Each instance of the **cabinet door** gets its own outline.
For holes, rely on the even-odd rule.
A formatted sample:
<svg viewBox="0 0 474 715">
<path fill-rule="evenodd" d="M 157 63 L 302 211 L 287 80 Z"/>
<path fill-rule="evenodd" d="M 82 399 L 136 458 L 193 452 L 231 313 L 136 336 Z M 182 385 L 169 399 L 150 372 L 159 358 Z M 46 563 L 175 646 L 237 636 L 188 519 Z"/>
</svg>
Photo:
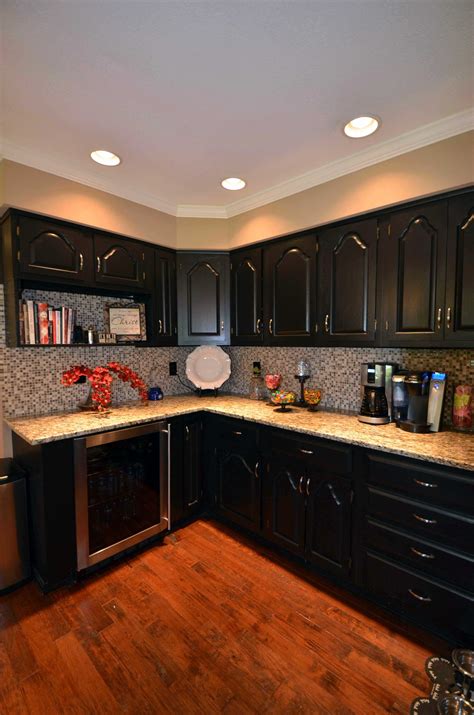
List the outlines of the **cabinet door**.
<svg viewBox="0 0 474 715">
<path fill-rule="evenodd" d="M 352 494 L 351 483 L 348 479 L 329 473 L 310 474 L 305 484 L 305 490 L 308 500 L 306 528 L 306 557 L 308 561 L 327 571 L 338 574 L 348 575 L 350 570 L 351 538 L 351 510 Z"/>
<path fill-rule="evenodd" d="M 176 259 L 173 253 L 161 250 L 155 250 L 155 280 L 153 294 L 153 304 L 154 312 L 152 333 L 154 345 L 171 345 L 176 344 L 177 338 L 176 305 Z"/>
<path fill-rule="evenodd" d="M 194 419 L 190 418 L 184 422 L 183 477 L 183 511 L 185 517 L 190 516 L 200 509 L 203 495 L 202 472 L 201 447 L 202 425 L 200 419 Z"/>
<path fill-rule="evenodd" d="M 302 555 L 304 554 L 305 529 L 305 501 L 301 491 L 301 486 L 305 483 L 306 477 L 303 464 L 290 458 L 285 458 L 278 456 L 268 461 L 264 481 L 264 528 L 265 536 L 275 543 L 289 551 Z"/>
<path fill-rule="evenodd" d="M 107 285 L 113 288 L 128 287 L 142 289 L 153 282 L 153 259 L 152 250 L 148 247 L 119 237 L 100 235 L 94 235 L 95 259 L 95 281 L 99 284 Z"/>
<path fill-rule="evenodd" d="M 474 343 L 474 192 L 449 200 L 448 207 L 448 245 L 445 332 L 447 344 L 473 347 Z"/>
<path fill-rule="evenodd" d="M 180 345 L 221 344 L 229 344 L 230 331 L 229 320 L 229 278 L 230 264 L 228 254 L 178 254 L 178 341 Z"/>
<path fill-rule="evenodd" d="M 377 229 L 377 219 L 373 219 L 322 231 L 319 235 L 318 269 L 319 345 L 373 345 L 375 340 L 375 308 Z"/>
<path fill-rule="evenodd" d="M 266 339 L 269 344 L 296 346 L 312 345 L 315 340 L 316 267 L 316 239 L 313 234 L 289 239 L 272 245 L 264 249 L 263 259 L 264 263 L 264 308 Z"/>
<path fill-rule="evenodd" d="M 264 336 L 263 331 L 262 298 L 262 250 L 258 248 L 233 253 L 231 257 L 231 303 L 232 321 L 231 334 L 232 344 L 239 345 L 258 345 L 263 343 Z"/>
<path fill-rule="evenodd" d="M 248 453 L 232 450 L 218 450 L 216 454 L 217 468 L 217 501 L 216 508 L 222 515 L 239 525 L 252 530 L 259 530 L 260 526 L 261 496 L 260 481 L 260 465 L 255 453 Z"/>
<path fill-rule="evenodd" d="M 443 344 L 444 334 L 444 306 L 447 222 L 447 202 L 442 202 L 406 209 L 391 215 L 386 230 L 382 230 L 382 259 L 379 265 L 379 281 L 383 282 L 384 298 L 384 311 L 381 330 L 383 344 L 405 346 L 413 345 L 423 347 Z"/>
<path fill-rule="evenodd" d="M 26 276 L 34 276 L 38 279 L 66 282 L 83 283 L 92 281 L 92 239 L 83 233 L 81 229 L 59 224 L 55 224 L 46 220 L 20 216 L 17 224 L 20 241 L 20 273 Z"/>
</svg>

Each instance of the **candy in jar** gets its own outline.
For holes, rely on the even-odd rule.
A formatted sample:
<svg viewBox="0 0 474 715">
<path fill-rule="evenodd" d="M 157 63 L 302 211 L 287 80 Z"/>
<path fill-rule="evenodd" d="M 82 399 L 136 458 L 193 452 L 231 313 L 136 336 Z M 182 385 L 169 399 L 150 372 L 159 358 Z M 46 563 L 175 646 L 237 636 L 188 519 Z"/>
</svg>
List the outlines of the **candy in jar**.
<svg viewBox="0 0 474 715">
<path fill-rule="evenodd" d="M 468 385 L 459 385 L 455 388 L 453 404 L 453 413 L 452 418 L 453 426 L 458 429 L 469 430 L 472 428 L 472 386 Z"/>
</svg>

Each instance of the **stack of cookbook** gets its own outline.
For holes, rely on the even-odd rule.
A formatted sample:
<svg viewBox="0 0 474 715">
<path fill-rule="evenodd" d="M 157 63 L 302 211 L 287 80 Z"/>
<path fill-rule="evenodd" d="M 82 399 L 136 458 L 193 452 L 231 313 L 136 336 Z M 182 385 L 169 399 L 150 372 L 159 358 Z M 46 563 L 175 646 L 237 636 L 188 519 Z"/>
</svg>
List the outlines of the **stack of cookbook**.
<svg viewBox="0 0 474 715">
<path fill-rule="evenodd" d="M 20 299 L 19 312 L 20 340 L 22 345 L 67 345 L 73 343 L 75 320 L 75 310 L 64 306 L 56 308 L 45 302 Z"/>
</svg>

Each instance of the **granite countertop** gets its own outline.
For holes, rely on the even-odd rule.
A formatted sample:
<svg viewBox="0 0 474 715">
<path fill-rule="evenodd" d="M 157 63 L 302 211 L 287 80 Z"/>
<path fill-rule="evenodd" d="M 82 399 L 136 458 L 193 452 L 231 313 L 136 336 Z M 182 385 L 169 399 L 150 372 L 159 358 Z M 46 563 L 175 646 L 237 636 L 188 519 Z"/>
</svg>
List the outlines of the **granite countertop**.
<svg viewBox="0 0 474 715">
<path fill-rule="evenodd" d="M 273 408 L 264 403 L 237 396 L 199 397 L 192 395 L 166 397 L 163 401 L 129 405 L 113 408 L 108 416 L 98 416 L 94 413 L 74 412 L 27 418 L 13 418 L 5 420 L 12 430 L 30 444 L 35 445 L 159 420 L 201 411 L 233 417 L 288 430 L 406 456 L 440 464 L 474 471 L 474 435 L 446 431 L 434 434 L 412 434 L 399 430 L 393 424 L 377 426 L 360 423 L 356 416 L 324 411 L 309 412 L 304 409 L 295 408 L 289 413 L 275 412 Z"/>
</svg>

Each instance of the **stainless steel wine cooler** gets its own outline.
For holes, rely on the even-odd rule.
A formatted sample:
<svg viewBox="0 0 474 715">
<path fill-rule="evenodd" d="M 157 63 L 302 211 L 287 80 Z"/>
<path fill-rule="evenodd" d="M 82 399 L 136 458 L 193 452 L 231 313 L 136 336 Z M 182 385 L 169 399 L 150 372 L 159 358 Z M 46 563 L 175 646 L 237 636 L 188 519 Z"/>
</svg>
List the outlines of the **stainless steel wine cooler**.
<svg viewBox="0 0 474 715">
<path fill-rule="evenodd" d="M 169 488 L 170 468 L 169 457 L 170 425 L 164 421 L 143 426 L 116 430 L 76 439 L 74 447 L 75 471 L 75 492 L 77 568 L 83 570 L 169 528 Z"/>
</svg>

